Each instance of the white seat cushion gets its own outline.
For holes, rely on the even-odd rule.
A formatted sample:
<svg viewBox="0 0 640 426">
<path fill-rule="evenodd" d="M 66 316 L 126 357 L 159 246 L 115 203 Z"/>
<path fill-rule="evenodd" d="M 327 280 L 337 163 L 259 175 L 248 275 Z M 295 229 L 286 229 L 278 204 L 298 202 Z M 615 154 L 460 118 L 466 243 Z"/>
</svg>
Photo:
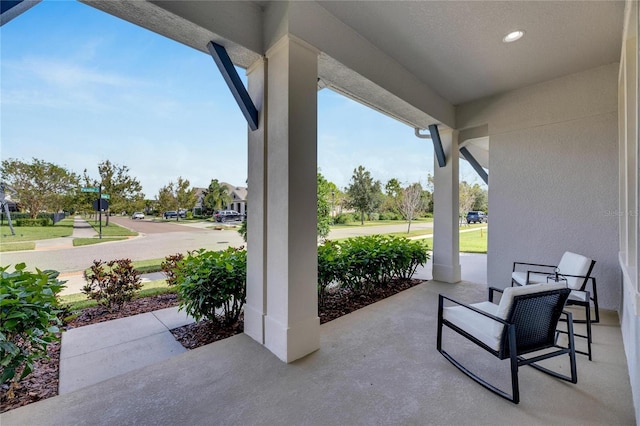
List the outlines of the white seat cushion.
<svg viewBox="0 0 640 426">
<path fill-rule="evenodd" d="M 558 265 L 559 274 L 573 275 L 578 276 L 586 276 L 589 270 L 592 260 L 584 256 L 570 252 L 565 252 L 561 259 L 560 263 Z M 576 290 L 580 288 L 584 282 L 584 278 L 570 277 L 566 277 L 568 286 L 570 288 Z"/>
<path fill-rule="evenodd" d="M 533 284 L 548 283 L 547 278 L 552 275 L 552 273 L 548 274 L 531 273 L 529 276 L 529 284 Z M 527 281 L 527 272 L 516 271 L 512 273 L 512 279 L 518 284 L 522 286 L 527 284 L 526 279 Z"/>
<path fill-rule="evenodd" d="M 500 346 L 500 335 L 495 336 L 494 328 L 494 324 L 498 324 L 502 328 L 502 324 L 498 323 L 492 319 L 475 312 L 462 306 L 453 306 L 451 307 L 445 307 L 443 311 L 443 318 L 470 334 L 494 350 L 499 350 Z M 487 301 L 470 305 L 474 307 L 495 316 L 498 309 L 498 305 Z"/>
<path fill-rule="evenodd" d="M 570 300 L 585 302 L 587 301 L 587 292 L 583 291 L 576 290 L 572 290 L 569 297 Z"/>
<path fill-rule="evenodd" d="M 453 306 L 451 307 L 445 307 L 443 311 L 443 317 L 455 325 L 473 336 L 494 350 L 499 350 L 504 324 L 499 322 L 461 306 Z M 509 287 L 505 288 L 499 304 L 495 304 L 491 302 L 483 302 L 469 305 L 502 319 L 506 319 L 509 312 L 515 296 L 523 295 L 565 288 L 565 284 L 561 284 L 545 284 L 531 285 L 519 287 Z"/>
</svg>

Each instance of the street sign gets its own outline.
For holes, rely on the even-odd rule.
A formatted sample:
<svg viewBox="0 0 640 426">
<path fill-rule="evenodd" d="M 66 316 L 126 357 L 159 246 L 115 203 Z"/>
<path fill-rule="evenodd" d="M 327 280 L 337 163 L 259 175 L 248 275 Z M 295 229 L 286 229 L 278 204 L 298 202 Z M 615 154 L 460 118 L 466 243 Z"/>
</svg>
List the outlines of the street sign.
<svg viewBox="0 0 640 426">
<path fill-rule="evenodd" d="M 81 190 L 81 192 L 86 192 L 97 193 L 99 192 L 99 188 L 97 187 L 82 187 Z"/>
<path fill-rule="evenodd" d="M 93 203 L 93 209 L 96 211 L 106 210 L 109 208 L 109 204 L 107 200 L 103 199 L 95 199 Z"/>
<path fill-rule="evenodd" d="M 110 199 L 110 195 L 108 194 L 101 194 L 101 198 L 104 199 L 108 199 L 106 200 Z"/>
</svg>

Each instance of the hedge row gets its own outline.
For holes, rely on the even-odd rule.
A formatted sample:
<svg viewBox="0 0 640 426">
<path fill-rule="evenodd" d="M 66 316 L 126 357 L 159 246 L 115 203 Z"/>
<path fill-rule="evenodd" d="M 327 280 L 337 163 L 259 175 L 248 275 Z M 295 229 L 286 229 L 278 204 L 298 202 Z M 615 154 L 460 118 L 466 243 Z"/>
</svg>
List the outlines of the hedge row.
<svg viewBox="0 0 640 426">
<path fill-rule="evenodd" d="M 49 218 L 39 218 L 35 219 L 23 218 L 19 218 L 13 222 L 16 227 L 40 227 L 53 226 L 53 220 Z"/>
<path fill-rule="evenodd" d="M 326 290 L 330 285 L 334 284 L 357 293 L 367 293 L 379 286 L 387 285 L 393 278 L 410 278 L 415 272 L 417 267 L 426 263 L 429 258 L 428 248 L 424 240 L 411 240 L 401 237 L 374 235 L 352 238 L 336 242 L 331 241 L 327 242 L 318 248 L 318 291 L 320 302 L 324 300 Z"/>
</svg>

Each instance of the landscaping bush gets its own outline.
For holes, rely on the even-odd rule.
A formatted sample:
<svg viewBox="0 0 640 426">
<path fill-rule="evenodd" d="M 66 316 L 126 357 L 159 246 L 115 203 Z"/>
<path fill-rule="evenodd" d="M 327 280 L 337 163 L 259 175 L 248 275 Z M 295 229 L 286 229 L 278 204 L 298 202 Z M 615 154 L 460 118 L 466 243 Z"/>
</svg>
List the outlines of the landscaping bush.
<svg viewBox="0 0 640 426">
<path fill-rule="evenodd" d="M 16 219 L 14 223 L 16 227 L 40 227 L 53 226 L 53 220 L 49 218 L 39 218 L 35 219 L 22 218 Z"/>
<path fill-rule="evenodd" d="M 136 291 L 140 290 L 142 286 L 139 272 L 134 267 L 130 259 L 121 259 L 119 260 L 113 260 L 106 263 L 100 260 L 94 260 L 92 265 L 89 271 L 84 273 L 85 279 L 88 283 L 83 287 L 82 292 L 86 294 L 90 299 L 94 299 L 101 305 L 112 311 L 119 310 L 126 302 L 131 300 L 135 295 Z"/>
<path fill-rule="evenodd" d="M 379 286 L 385 286 L 394 278 L 409 278 L 414 274 L 417 267 L 425 264 L 429 257 L 428 248 L 424 240 L 413 241 L 401 237 L 373 235 L 346 239 L 339 242 L 328 242 L 318 248 L 318 285 L 319 299 L 323 300 L 328 285 L 332 282 L 337 282 L 340 286 L 356 293 L 367 293 Z"/>
<path fill-rule="evenodd" d="M 7 272 L 8 267 L 0 267 L 0 362 L 1 384 L 9 384 L 8 398 L 13 398 L 13 390 L 19 381 L 31 373 L 34 360 L 47 356 L 47 345 L 58 339 L 60 321 L 57 317 L 58 307 L 56 296 L 64 287 L 64 283 L 58 280 L 58 271 L 45 271 L 27 272 L 25 263 L 21 263 L 15 266 L 15 272 Z"/>
<path fill-rule="evenodd" d="M 184 255 L 180 253 L 176 253 L 178 254 L 166 256 L 164 261 L 161 264 L 162 271 L 166 277 L 166 281 L 167 285 L 172 286 L 177 283 L 177 276 L 176 271 L 180 262 L 184 259 Z"/>
<path fill-rule="evenodd" d="M 369 213 L 368 216 L 368 220 L 371 221 L 376 221 L 380 220 L 380 215 L 381 214 L 373 212 L 375 213 Z"/>
<path fill-rule="evenodd" d="M 340 249 L 340 245 L 336 242 L 328 241 L 318 247 L 318 296 L 320 305 L 324 305 L 324 302 L 327 288 L 333 283 L 342 281 L 343 266 L 341 262 Z"/>
<path fill-rule="evenodd" d="M 235 323 L 239 317 L 246 299 L 246 252 L 244 248 L 237 249 L 230 247 L 222 251 L 208 251 L 202 249 L 189 253 L 178 265 L 176 270 L 177 280 L 177 291 L 181 299 L 180 304 L 180 310 L 184 310 L 198 321 L 203 318 L 213 321 L 219 321 L 215 309 L 222 309 L 222 321 L 226 324 Z"/>
<path fill-rule="evenodd" d="M 393 212 L 384 212 L 379 214 L 379 220 L 400 220 L 402 219 L 401 215 L 398 214 Z"/>
<path fill-rule="evenodd" d="M 334 223 L 337 224 L 345 224 L 353 221 L 353 214 L 351 213 L 340 213 L 334 217 Z"/>
</svg>

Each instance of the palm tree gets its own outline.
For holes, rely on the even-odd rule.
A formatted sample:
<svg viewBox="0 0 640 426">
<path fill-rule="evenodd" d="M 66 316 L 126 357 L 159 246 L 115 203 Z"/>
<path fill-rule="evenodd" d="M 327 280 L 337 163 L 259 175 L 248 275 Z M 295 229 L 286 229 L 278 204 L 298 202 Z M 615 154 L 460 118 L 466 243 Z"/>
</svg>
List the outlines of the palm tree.
<svg viewBox="0 0 640 426">
<path fill-rule="evenodd" d="M 212 210 L 214 214 L 216 210 L 220 210 L 224 206 L 225 206 L 230 202 L 231 198 L 227 190 L 226 186 L 220 184 L 217 179 L 212 179 L 210 184 L 204 192 L 203 205 L 207 210 Z"/>
</svg>

